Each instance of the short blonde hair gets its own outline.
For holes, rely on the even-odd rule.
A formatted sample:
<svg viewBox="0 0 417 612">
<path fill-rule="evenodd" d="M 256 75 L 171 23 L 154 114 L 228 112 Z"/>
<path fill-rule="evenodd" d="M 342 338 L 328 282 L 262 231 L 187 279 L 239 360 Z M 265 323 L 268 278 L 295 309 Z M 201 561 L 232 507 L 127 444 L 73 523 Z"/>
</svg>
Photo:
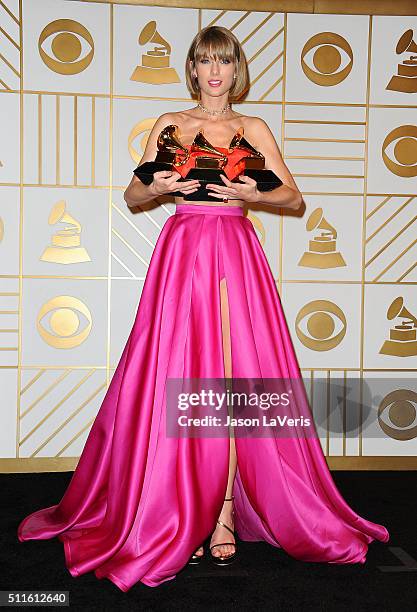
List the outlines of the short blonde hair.
<svg viewBox="0 0 417 612">
<path fill-rule="evenodd" d="M 200 89 L 196 78 L 192 76 L 192 71 L 195 67 L 197 61 L 204 57 L 212 57 L 215 59 L 227 59 L 235 63 L 235 71 L 236 77 L 229 92 L 229 98 L 238 99 L 249 87 L 249 77 L 246 57 L 239 41 L 231 31 L 221 26 L 208 26 L 200 31 L 194 38 L 187 54 L 185 67 L 186 83 L 189 90 L 192 95 L 198 95 Z M 190 61 L 193 63 L 190 68 Z"/>
</svg>

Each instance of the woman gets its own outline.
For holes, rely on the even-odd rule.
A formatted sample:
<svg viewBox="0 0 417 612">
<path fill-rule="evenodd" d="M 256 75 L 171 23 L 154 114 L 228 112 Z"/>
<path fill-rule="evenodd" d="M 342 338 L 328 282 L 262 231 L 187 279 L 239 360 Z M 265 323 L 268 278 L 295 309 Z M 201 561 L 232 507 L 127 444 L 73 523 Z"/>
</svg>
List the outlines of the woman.
<svg viewBox="0 0 417 612">
<path fill-rule="evenodd" d="M 211 201 L 192 202 L 176 196 L 176 212 L 166 220 L 153 253 L 134 324 L 70 484 L 59 504 L 30 514 L 19 524 L 19 541 L 57 537 L 64 543 L 66 565 L 73 577 L 94 570 L 98 578 L 107 577 L 125 592 L 139 581 L 153 587 L 173 578 L 188 562 L 196 564 L 204 553 L 203 542 L 210 536 L 210 559 L 217 564 L 227 564 L 236 558 L 235 530 L 243 541 L 266 541 L 300 560 L 336 563 L 364 563 L 369 542 L 375 539 L 385 542 L 390 538 L 386 528 L 358 516 L 344 501 L 333 482 L 317 436 L 303 436 L 299 427 L 296 436 L 235 436 L 228 434 L 196 437 L 169 435 L 172 416 L 167 407 L 167 382 L 176 379 L 287 379 L 303 382 L 271 270 L 252 225 L 242 212 L 247 201 L 296 210 L 303 199 L 283 160 L 271 132 L 263 120 L 235 112 L 229 105 L 229 97 L 239 97 L 248 86 L 247 64 L 241 46 L 231 31 L 214 25 L 202 30 L 193 40 L 185 62 L 189 91 L 200 94 L 200 104 L 183 112 L 162 114 L 152 128 L 141 164 L 156 159 L 158 135 L 169 125 L 176 125 L 185 149 L 201 129 L 206 139 L 229 159 L 229 142 L 243 125 L 246 140 L 265 156 L 265 166 L 276 173 L 284 184 L 269 192 L 260 192 L 255 181 L 245 176 L 236 184 L 223 175 L 223 185 L 207 184 Z M 198 180 L 181 180 L 178 171 L 157 172 L 148 186 L 134 176 L 124 195 L 128 206 L 133 207 L 177 191 L 189 196 L 199 188 Z M 302 384 L 293 387 L 297 391 L 292 413 L 310 415 Z"/>
</svg>

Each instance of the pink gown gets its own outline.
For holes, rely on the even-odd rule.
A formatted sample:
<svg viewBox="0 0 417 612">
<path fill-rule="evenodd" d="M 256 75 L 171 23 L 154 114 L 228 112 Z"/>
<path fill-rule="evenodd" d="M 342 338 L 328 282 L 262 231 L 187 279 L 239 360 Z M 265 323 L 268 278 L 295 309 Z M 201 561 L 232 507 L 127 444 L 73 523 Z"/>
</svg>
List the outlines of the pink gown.
<svg viewBox="0 0 417 612">
<path fill-rule="evenodd" d="M 92 571 L 99 578 L 108 578 L 125 593 L 139 581 L 152 587 L 174 578 L 201 543 L 213 532 L 226 492 L 229 457 L 229 437 L 165 437 L 165 385 L 167 378 L 224 377 L 219 283 L 225 276 L 228 290 L 233 378 L 302 378 L 271 269 L 253 226 L 240 207 L 178 204 L 175 213 L 166 220 L 154 250 L 133 326 L 112 379 L 65 494 L 57 505 L 35 511 L 20 522 L 17 535 L 20 541 L 58 537 L 64 545 L 66 566 L 73 577 Z M 318 437 L 280 439 L 272 437 L 236 437 L 237 467 L 234 485 L 235 531 L 242 541 L 265 541 L 301 561 L 343 564 L 365 562 L 370 541 L 388 542 L 388 529 L 359 516 L 341 496 L 331 476 Z"/>
</svg>

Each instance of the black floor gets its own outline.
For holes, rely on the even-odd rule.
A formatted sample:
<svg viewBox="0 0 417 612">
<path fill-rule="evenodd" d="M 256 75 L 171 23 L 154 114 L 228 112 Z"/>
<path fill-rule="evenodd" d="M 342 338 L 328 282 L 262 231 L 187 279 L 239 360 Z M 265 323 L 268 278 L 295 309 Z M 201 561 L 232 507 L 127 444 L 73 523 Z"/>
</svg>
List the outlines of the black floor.
<svg viewBox="0 0 417 612">
<path fill-rule="evenodd" d="M 2 544 L 0 548 L 0 590 L 69 590 L 70 608 L 78 610 L 187 610 L 191 609 L 296 610 L 351 610 L 417 610 L 417 509 L 416 498 L 417 472 L 331 472 L 340 491 L 352 508 L 363 517 L 386 526 L 391 536 L 389 544 L 374 542 L 370 545 L 366 564 L 342 565 L 300 562 L 290 557 L 282 550 L 263 543 L 238 542 L 239 560 L 227 568 L 215 567 L 206 560 L 198 566 L 187 566 L 176 578 L 157 587 L 149 587 L 139 582 L 125 594 L 107 579 L 98 580 L 93 572 L 73 578 L 65 567 L 63 546 L 59 539 L 19 542 L 16 533 L 18 523 L 30 512 L 59 502 L 73 473 L 0 475 L 2 502 L 0 521 L 3 527 Z"/>
</svg>

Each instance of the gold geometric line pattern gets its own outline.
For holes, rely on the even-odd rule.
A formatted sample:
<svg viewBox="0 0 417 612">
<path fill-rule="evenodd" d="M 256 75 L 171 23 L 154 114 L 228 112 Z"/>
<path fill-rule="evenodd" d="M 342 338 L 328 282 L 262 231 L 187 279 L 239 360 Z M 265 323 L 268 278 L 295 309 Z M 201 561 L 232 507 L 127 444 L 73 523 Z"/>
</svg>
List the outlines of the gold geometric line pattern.
<svg viewBox="0 0 417 612">
<path fill-rule="evenodd" d="M 379 275 L 374 278 L 374 282 L 377 282 L 385 273 L 387 271 L 406 253 L 417 243 L 417 239 L 416 239 L 411 243 L 410 243 L 406 248 L 402 250 L 396 258 L 381 271 Z"/>
<path fill-rule="evenodd" d="M 400 277 L 399 276 L 396 282 L 402 282 L 403 278 L 405 278 L 417 265 L 417 261 L 411 265 Z M 415 282 L 414 282 L 411 284 L 415 284 Z"/>
<path fill-rule="evenodd" d="M 46 369 L 42 369 L 30 380 L 20 392 L 20 395 L 24 395 L 22 394 L 31 387 L 40 377 L 46 373 Z"/>
<path fill-rule="evenodd" d="M 265 99 L 274 88 L 283 80 L 283 76 L 281 75 L 276 81 L 272 83 L 272 85 L 268 88 L 264 94 L 260 95 L 258 101 L 260 102 L 265 100 Z"/>
<path fill-rule="evenodd" d="M 296 173 L 292 172 L 293 176 L 298 177 L 304 177 L 325 178 L 355 178 L 359 179 L 364 178 L 364 175 L 359 175 L 337 174 L 332 174 L 310 173 Z"/>
<path fill-rule="evenodd" d="M 148 243 L 151 248 L 155 248 L 155 244 L 142 232 L 140 230 L 132 221 L 118 206 L 113 203 L 112 204 L 112 210 L 115 210 L 132 228 L 136 233 Z M 156 226 L 158 230 L 162 229 L 159 225 L 155 223 Z"/>
<path fill-rule="evenodd" d="M 364 161 L 365 157 L 355 156 L 318 156 L 296 155 L 285 155 L 286 160 L 287 159 L 299 159 L 332 160 L 357 160 Z"/>
<path fill-rule="evenodd" d="M 38 183 L 42 185 L 42 126 L 42 96 L 38 93 Z"/>
<path fill-rule="evenodd" d="M 366 221 L 368 221 L 384 204 L 391 199 L 391 197 L 393 196 L 389 195 L 369 213 L 370 214 L 366 216 Z"/>
<path fill-rule="evenodd" d="M 56 160 L 55 179 L 57 184 L 60 184 L 60 151 L 61 145 L 60 122 L 60 96 L 56 96 Z"/>
<path fill-rule="evenodd" d="M 149 266 L 149 262 L 145 261 L 138 251 L 128 243 L 118 231 L 113 228 L 112 229 L 112 234 L 116 235 L 119 239 L 122 243 L 123 242 L 128 249 L 148 268 Z"/>
<path fill-rule="evenodd" d="M 248 40 L 250 40 L 275 14 L 276 13 L 269 13 L 266 18 L 261 21 L 247 36 L 240 41 L 243 46 Z"/>
<path fill-rule="evenodd" d="M 346 143 L 365 143 L 365 139 L 352 139 L 320 138 L 316 138 L 310 137 L 312 138 L 300 137 L 285 137 L 284 140 L 287 141 L 296 141 L 319 142 L 333 142 L 341 143 L 339 142 Z"/>
<path fill-rule="evenodd" d="M 4 88 L 6 90 L 12 92 L 10 91 L 14 91 L 1 79 L 0 78 L 0 83 Z"/>
<path fill-rule="evenodd" d="M 395 210 L 393 214 L 373 232 L 370 236 L 366 238 L 365 243 L 367 243 L 372 239 L 393 219 L 415 198 L 412 196 L 407 200 L 399 207 Z"/>
<path fill-rule="evenodd" d="M 53 407 L 50 411 L 46 413 L 44 417 L 38 421 L 36 425 L 27 433 L 25 437 L 20 440 L 19 446 L 21 446 L 40 428 L 42 424 L 46 422 L 48 418 L 54 414 L 65 402 L 68 399 L 82 386 L 84 382 L 90 378 L 95 372 L 95 368 L 92 368 L 89 372 L 60 399 Z M 29 413 L 26 410 L 25 414 Z"/>
<path fill-rule="evenodd" d="M 20 20 L 14 14 L 4 3 L 2 0 L 0 0 L 0 7 L 2 7 L 15 22 L 16 24 L 20 26 Z"/>
<path fill-rule="evenodd" d="M 212 21 L 208 23 L 208 26 L 212 26 L 220 20 L 227 12 L 228 11 L 224 10 L 220 12 Z"/>
<path fill-rule="evenodd" d="M 285 123 L 304 124 L 321 124 L 328 125 L 326 124 L 333 125 L 366 125 L 366 121 L 345 121 L 323 120 L 316 120 L 294 119 L 285 119 Z"/>
<path fill-rule="evenodd" d="M 95 419 L 95 417 L 94 417 L 89 421 L 87 422 L 85 426 L 74 435 L 61 449 L 58 453 L 56 453 L 55 457 L 58 457 L 68 449 L 85 431 L 91 427 Z"/>
<path fill-rule="evenodd" d="M 74 97 L 74 117 L 73 121 L 74 121 L 73 125 L 74 135 L 73 140 L 74 162 L 74 185 L 77 185 L 78 179 L 77 170 L 78 172 L 78 140 L 77 136 L 78 122 L 78 99 L 76 95 Z"/>
<path fill-rule="evenodd" d="M 59 432 L 63 430 L 65 426 L 79 414 L 95 397 L 100 393 L 102 389 L 106 388 L 106 384 L 104 382 L 98 387 L 81 403 L 79 407 L 69 414 L 67 418 L 42 442 L 30 456 L 33 457 L 43 449 Z M 83 431 L 86 429 L 83 427 Z"/>
<path fill-rule="evenodd" d="M 417 215 L 412 219 L 402 228 L 380 249 L 375 254 L 371 259 L 367 261 L 364 267 L 366 268 L 384 251 L 410 226 L 417 220 Z"/>
<path fill-rule="evenodd" d="M 232 31 L 246 19 L 251 13 L 251 11 L 248 11 L 242 15 L 234 24 L 229 27 L 229 30 Z"/>
<path fill-rule="evenodd" d="M 18 78 L 20 78 L 20 74 L 18 70 L 4 57 L 2 53 L 0 53 L 0 58 L 14 73 Z"/>
<path fill-rule="evenodd" d="M 279 61 L 279 60 L 283 55 L 284 51 L 282 51 L 259 73 L 250 83 L 250 87 L 252 87 L 272 66 Z"/>
<path fill-rule="evenodd" d="M 16 49 L 20 51 L 20 45 L 4 30 L 0 25 L 0 33 L 1 33 L 14 45 Z"/>
<path fill-rule="evenodd" d="M 282 28 L 272 35 L 272 37 L 264 43 L 264 45 L 252 56 L 248 59 L 248 64 L 249 64 L 255 59 L 275 40 L 282 34 L 284 30 L 283 26 Z"/>
<path fill-rule="evenodd" d="M 63 380 L 72 372 L 72 368 L 68 368 L 44 390 L 42 394 L 31 404 L 28 407 L 25 411 L 20 414 L 20 421 L 37 405 L 53 390 L 56 388 L 59 383 Z M 21 391 L 20 395 L 23 396 L 23 391 Z"/>
<path fill-rule="evenodd" d="M 137 279 L 137 277 L 133 271 L 117 256 L 113 250 L 111 250 L 111 257 L 115 259 L 126 271 L 130 276 L 133 279 Z"/>
</svg>

